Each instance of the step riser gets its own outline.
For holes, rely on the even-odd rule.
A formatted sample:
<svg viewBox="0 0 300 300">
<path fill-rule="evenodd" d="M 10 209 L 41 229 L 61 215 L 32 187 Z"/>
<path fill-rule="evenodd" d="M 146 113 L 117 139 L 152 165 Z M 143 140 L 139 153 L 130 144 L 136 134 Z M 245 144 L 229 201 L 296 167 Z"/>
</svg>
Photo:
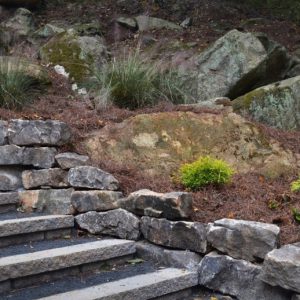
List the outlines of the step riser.
<svg viewBox="0 0 300 300">
<path fill-rule="evenodd" d="M 52 230 L 41 232 L 30 233 L 5 237 L 0 237 L 0 248 L 3 248 L 8 246 L 17 245 L 25 243 L 39 241 L 46 240 L 50 240 L 62 238 L 69 237 L 73 236 L 75 233 L 75 229 L 71 228 L 67 229 L 62 229 Z"/>
<path fill-rule="evenodd" d="M 187 299 L 192 296 L 193 292 L 193 288 L 189 288 L 187 289 L 166 295 L 154 298 L 152 299 L 155 300 L 182 300 Z"/>
<path fill-rule="evenodd" d="M 101 272 L 105 272 L 110 270 L 115 267 L 124 265 L 128 260 L 133 259 L 134 255 L 135 254 L 125 255 L 126 256 L 111 259 L 104 261 L 91 263 L 59 270 L 50 272 L 46 272 L 41 274 L 15 279 L 10 280 L 0 283 L 0 294 L 15 291 L 24 288 L 33 286 L 47 282 L 61 279 L 72 276 L 83 276 Z M 1 294 L 0 297 L 1 300 Z"/>
</svg>

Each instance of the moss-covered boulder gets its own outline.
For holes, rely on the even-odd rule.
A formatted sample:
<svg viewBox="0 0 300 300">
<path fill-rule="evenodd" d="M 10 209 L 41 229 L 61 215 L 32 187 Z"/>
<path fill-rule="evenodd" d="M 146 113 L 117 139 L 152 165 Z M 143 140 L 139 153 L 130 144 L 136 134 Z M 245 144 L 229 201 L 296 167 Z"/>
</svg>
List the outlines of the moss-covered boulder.
<svg viewBox="0 0 300 300">
<path fill-rule="evenodd" d="M 59 65 L 63 66 L 73 79 L 77 82 L 81 82 L 88 77 L 94 68 L 100 68 L 107 58 L 107 50 L 102 38 L 98 36 L 91 37 L 89 36 L 79 36 L 75 30 L 70 30 L 56 35 L 40 49 L 40 56 L 43 61 L 55 65 Z"/>
<path fill-rule="evenodd" d="M 169 112 L 163 113 L 139 115 L 126 120 L 119 124 L 108 125 L 85 140 L 84 144 L 91 158 L 96 161 L 110 161 L 131 166 L 148 173 L 160 176 L 170 176 L 182 163 L 194 161 L 204 154 L 223 159 L 229 163 L 239 172 L 257 171 L 269 176 L 276 177 L 297 167 L 297 156 L 282 147 L 278 142 L 267 137 L 257 126 L 234 113 L 226 113 L 218 115 L 205 113 L 200 115 L 189 112 Z"/>
<path fill-rule="evenodd" d="M 299 76 L 258 88 L 236 99 L 232 102 L 234 110 L 239 113 L 251 115 L 256 121 L 262 122 L 274 127 L 287 130 L 300 130 L 300 76 Z"/>
</svg>

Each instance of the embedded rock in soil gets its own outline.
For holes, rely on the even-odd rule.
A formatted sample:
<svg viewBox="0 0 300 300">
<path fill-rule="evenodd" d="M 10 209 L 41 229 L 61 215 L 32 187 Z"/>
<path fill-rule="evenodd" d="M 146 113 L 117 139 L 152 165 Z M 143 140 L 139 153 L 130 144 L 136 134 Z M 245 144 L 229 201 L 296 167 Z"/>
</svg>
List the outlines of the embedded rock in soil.
<svg viewBox="0 0 300 300">
<path fill-rule="evenodd" d="M 221 219 L 209 225 L 207 235 L 207 241 L 215 248 L 235 258 L 239 258 L 254 262 L 257 259 L 264 259 L 265 255 L 278 246 L 280 228 L 275 225 L 258 222 L 238 220 L 228 219 Z"/>
<path fill-rule="evenodd" d="M 71 202 L 73 206 L 77 211 L 81 213 L 91 211 L 105 211 L 114 209 L 118 208 L 117 201 L 124 196 L 121 192 L 107 191 L 101 191 L 95 190 L 97 191 L 76 191 L 72 194 L 71 198 Z"/>
<path fill-rule="evenodd" d="M 119 187 L 119 183 L 116 178 L 115 178 L 110 174 L 102 170 L 95 167 L 87 166 L 79 166 L 81 167 L 70 168 L 68 176 L 68 180 L 71 186 L 80 188 L 84 188 L 104 190 L 117 190 Z"/>
<path fill-rule="evenodd" d="M 207 288 L 236 297 L 240 300 L 252 300 L 256 299 L 263 300 L 288 300 L 292 297 L 289 292 L 278 287 L 273 287 L 266 284 L 259 279 L 259 276 L 261 272 L 261 267 L 253 264 L 244 260 L 238 260 L 224 255 L 220 255 L 215 252 L 212 252 L 203 258 L 199 265 L 199 284 Z"/>
<path fill-rule="evenodd" d="M 8 123 L 5 121 L 0 121 L 0 146 L 6 144 L 7 144 L 7 137 Z"/>
<path fill-rule="evenodd" d="M 105 212 L 89 212 L 76 216 L 75 218 L 78 225 L 81 229 L 84 229 L 93 234 L 105 234 L 114 236 L 125 239 L 133 240 L 137 240 L 140 235 L 140 221 L 138 217 L 127 211 L 122 209 L 118 209 Z"/>
<path fill-rule="evenodd" d="M 32 170 L 28 170 L 23 172 L 22 174 L 22 178 L 23 184 L 25 189 L 30 189 L 40 187 L 56 187 L 58 188 L 63 187 L 67 187 L 69 186 L 67 178 L 68 174 L 68 172 L 58 168 L 52 168 L 54 169 Z"/>
<path fill-rule="evenodd" d="M 70 169 L 75 167 L 87 165 L 89 162 L 89 157 L 84 155 L 80 155 L 76 153 L 68 152 L 64 153 L 61 153 L 55 156 L 55 158 L 57 162 L 62 169 Z"/>
<path fill-rule="evenodd" d="M 21 173 L 22 175 L 22 169 L 15 167 L 4 167 L 0 166 L 0 191 L 15 191 L 23 187 Z"/>
<path fill-rule="evenodd" d="M 69 142 L 71 137 L 71 133 L 69 128 L 66 123 L 58 121 L 51 121 L 53 120 L 44 121 L 12 120 L 9 124 L 8 133 L 8 137 L 10 145 L 11 144 L 22 146 L 33 145 L 43 145 L 60 146 L 65 144 Z"/>
<path fill-rule="evenodd" d="M 56 34 L 58 34 L 66 31 L 65 30 L 65 29 L 58 27 L 52 24 L 45 24 L 45 25 L 36 31 L 34 32 L 34 36 L 40 38 L 48 38 L 52 37 Z"/>
<path fill-rule="evenodd" d="M 96 161 L 103 160 L 122 165 L 125 160 L 127 165 L 138 170 L 144 175 L 168 177 L 176 173 L 181 164 L 197 160 L 199 156 L 210 155 L 225 160 L 239 173 L 255 172 L 272 177 L 276 177 L 297 169 L 298 161 L 297 155 L 286 149 L 282 144 L 267 136 L 260 127 L 246 120 L 242 117 L 234 113 L 211 114 L 207 113 L 197 114 L 190 112 L 164 112 L 152 114 L 144 114 L 135 116 L 117 124 L 110 124 L 94 133 L 83 142 L 83 146 L 86 148 L 91 159 Z"/>
<path fill-rule="evenodd" d="M 300 75 L 299 76 L 258 88 L 236 99 L 232 102 L 233 108 L 238 113 L 250 115 L 256 121 L 268 124 L 270 126 L 286 130 L 300 130 L 300 100 L 299 96 L 300 90 Z"/>
<path fill-rule="evenodd" d="M 182 30 L 182 27 L 176 24 L 159 18 L 151 17 L 145 15 L 141 15 L 134 18 L 134 21 L 135 19 L 139 31 L 148 31 L 158 29 L 165 29 L 178 30 Z"/>
<path fill-rule="evenodd" d="M 168 247 L 189 250 L 201 253 L 205 253 L 207 248 L 206 235 L 206 225 L 201 223 L 195 222 L 171 221 L 165 219 L 161 219 L 146 217 L 142 217 L 141 222 L 141 230 L 145 238 L 151 242 L 160 245 Z"/>
<path fill-rule="evenodd" d="M 74 190 L 72 189 L 48 189 L 46 190 L 33 190 L 23 191 L 19 192 L 20 203 L 21 203 L 23 209 L 28 212 L 35 211 L 44 213 L 55 214 L 74 214 L 74 209 L 71 203 L 71 196 Z"/>
<path fill-rule="evenodd" d="M 300 293 L 300 247 L 296 245 L 286 245 L 279 249 L 276 249 L 270 252 L 266 255 L 262 270 L 262 274 L 261 279 L 267 283 L 273 286 L 277 286 Z"/>
<path fill-rule="evenodd" d="M 193 270 L 198 269 L 198 266 L 202 258 L 200 255 L 190 251 L 184 250 L 172 250 L 168 249 L 158 246 L 152 244 L 146 241 L 136 242 L 137 255 L 143 259 L 153 261 L 162 265 L 170 267 L 170 266 L 178 268 L 184 268 L 189 270 Z"/>
<path fill-rule="evenodd" d="M 169 220 L 184 219 L 189 218 L 193 212 L 192 203 L 193 200 L 191 194 L 184 192 L 175 192 L 163 194 L 159 193 L 144 189 L 146 190 L 141 190 L 131 193 L 127 198 L 119 200 L 117 204 L 121 207 L 138 215 L 142 215 L 153 217 L 171 219 Z"/>
</svg>

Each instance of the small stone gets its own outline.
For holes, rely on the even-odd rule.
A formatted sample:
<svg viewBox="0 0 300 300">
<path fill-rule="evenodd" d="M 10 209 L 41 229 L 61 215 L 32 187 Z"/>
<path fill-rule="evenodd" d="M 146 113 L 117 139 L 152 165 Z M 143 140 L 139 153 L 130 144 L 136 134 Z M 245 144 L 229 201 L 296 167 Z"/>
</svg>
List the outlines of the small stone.
<svg viewBox="0 0 300 300">
<path fill-rule="evenodd" d="M 215 248 L 235 258 L 239 258 L 251 261 L 255 261 L 257 259 L 264 259 L 266 254 L 278 246 L 280 228 L 275 225 L 258 222 L 228 219 L 223 219 L 216 221 L 208 227 L 207 238 L 208 242 Z"/>
<path fill-rule="evenodd" d="M 233 296 L 240 300 L 283 300 L 287 300 L 291 299 L 291 293 L 278 287 L 272 287 L 258 279 L 261 272 L 261 267 L 259 266 L 243 260 L 237 260 L 225 255 L 220 255 L 215 252 L 212 252 L 204 257 L 200 263 L 199 268 L 199 284 L 209 289 Z"/>
<path fill-rule="evenodd" d="M 108 191 L 101 191 L 97 190 L 95 191 L 76 191 L 72 194 L 71 201 L 73 206 L 77 211 L 81 213 L 91 211 L 105 211 L 114 209 L 118 208 L 117 201 L 119 199 L 124 195 L 120 192 Z"/>
<path fill-rule="evenodd" d="M 70 168 L 68 176 L 68 180 L 71 186 L 81 188 L 97 189 L 104 190 L 117 190 L 119 187 L 119 182 L 110 174 L 102 170 L 95 167 L 87 166 L 79 166 L 81 167 Z"/>
<path fill-rule="evenodd" d="M 0 191 L 15 191 L 23 187 L 22 182 L 21 173 L 22 175 L 22 169 L 15 167 L 0 167 Z"/>
<path fill-rule="evenodd" d="M 80 228 L 88 231 L 93 234 L 105 234 L 115 236 L 123 239 L 136 240 L 140 237 L 140 220 L 133 214 L 122 209 L 117 209 L 106 212 L 88 212 L 84 214 L 79 215 L 75 217 L 77 223 Z"/>
<path fill-rule="evenodd" d="M 169 221 L 165 219 L 159 219 L 147 217 L 142 217 L 141 222 L 141 230 L 145 238 L 151 242 L 160 245 L 168 247 L 189 250 L 202 253 L 206 252 L 207 245 L 206 238 L 206 225 L 201 223 L 193 222 L 173 221 Z"/>
<path fill-rule="evenodd" d="M 137 255 L 143 259 L 153 261 L 160 264 L 168 267 L 183 268 L 190 270 L 198 269 L 198 266 L 202 258 L 201 256 L 193 252 L 185 250 L 169 250 L 159 246 L 154 245 L 146 241 L 136 242 Z"/>
<path fill-rule="evenodd" d="M 2 145 L 7 144 L 7 137 L 8 123 L 5 121 L 0 121 L 0 145 Z"/>
<path fill-rule="evenodd" d="M 34 145 L 47 146 L 49 145 L 54 146 L 60 146 L 68 143 L 71 137 L 71 133 L 69 128 L 66 123 L 50 120 L 46 121 L 12 120 L 9 124 L 8 133 L 8 137 L 10 145 L 11 144 L 22 146 Z"/>
<path fill-rule="evenodd" d="M 54 169 L 32 170 L 27 170 L 22 173 L 22 179 L 25 189 L 29 189 L 41 187 L 41 186 L 46 187 L 68 187 L 68 182 L 67 178 L 68 172 L 58 168 L 52 168 Z"/>
<path fill-rule="evenodd" d="M 267 283 L 273 286 L 277 286 L 300 293 L 300 247 L 293 245 L 286 245 L 279 249 L 276 249 L 270 252 L 266 255 L 262 270 L 262 274 L 261 279 Z"/>
<path fill-rule="evenodd" d="M 119 206 L 138 215 L 144 216 L 143 215 L 160 218 L 164 218 L 172 220 L 189 218 L 192 213 L 192 198 L 191 194 L 183 192 L 175 192 L 163 194 L 144 189 L 145 190 L 140 190 L 130 194 L 127 198 L 119 201 Z"/>
<path fill-rule="evenodd" d="M 137 23 L 135 19 L 133 18 L 120 17 L 116 20 L 117 22 L 117 23 L 123 26 L 127 27 L 131 29 L 136 29 L 137 27 Z"/>
<path fill-rule="evenodd" d="M 88 164 L 89 162 L 89 157 L 84 155 L 80 155 L 76 153 L 67 152 L 65 153 L 61 153 L 55 156 L 55 158 L 59 166 L 63 169 L 69 169 L 80 166 L 84 166 Z"/>
</svg>

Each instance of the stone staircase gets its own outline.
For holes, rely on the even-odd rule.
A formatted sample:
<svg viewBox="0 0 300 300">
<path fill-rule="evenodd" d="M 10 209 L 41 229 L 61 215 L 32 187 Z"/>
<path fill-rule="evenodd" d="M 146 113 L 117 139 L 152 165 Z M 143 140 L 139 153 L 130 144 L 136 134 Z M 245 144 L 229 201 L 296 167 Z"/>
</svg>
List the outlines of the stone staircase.
<svg viewBox="0 0 300 300">
<path fill-rule="evenodd" d="M 198 273 L 176 268 L 162 268 L 150 262 L 142 261 L 138 265 L 130 263 L 136 255 L 136 242 L 122 239 L 107 238 L 103 239 L 88 235 L 79 236 L 79 232 L 74 227 L 74 217 L 70 215 L 47 215 L 16 212 L 16 201 L 11 201 L 8 196 L 7 201 L 0 202 L 0 299 L 22 300 L 45 299 L 104 299 L 164 299 L 167 294 L 173 299 L 185 297 L 182 293 L 186 294 L 188 289 L 198 284 Z"/>
</svg>

